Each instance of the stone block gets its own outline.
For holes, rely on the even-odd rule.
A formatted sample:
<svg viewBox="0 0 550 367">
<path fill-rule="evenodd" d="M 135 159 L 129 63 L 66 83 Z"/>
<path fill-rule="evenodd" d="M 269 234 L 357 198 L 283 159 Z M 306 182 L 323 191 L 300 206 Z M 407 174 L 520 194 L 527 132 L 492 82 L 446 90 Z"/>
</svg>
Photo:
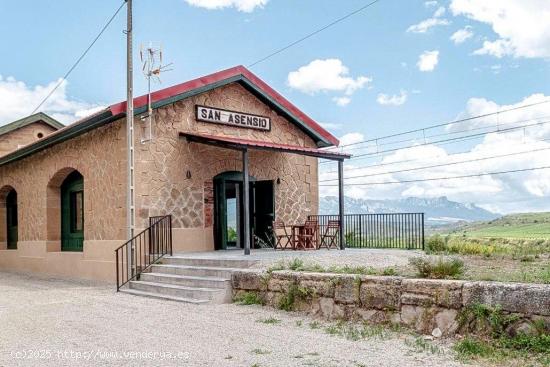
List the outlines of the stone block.
<svg viewBox="0 0 550 367">
<path fill-rule="evenodd" d="M 459 309 L 462 305 L 462 290 L 464 283 L 463 281 L 445 280 L 417 279 L 403 279 L 402 284 L 401 304 L 405 304 L 425 307 L 438 306 L 448 308 Z"/>
<path fill-rule="evenodd" d="M 492 306 L 499 306 L 505 311 L 513 313 L 518 313 L 526 315 L 533 315 L 550 316 L 550 285 L 515 283 L 479 282 L 469 282 L 464 284 L 463 293 L 463 305 L 466 306 L 472 305 L 477 303 Z"/>
<path fill-rule="evenodd" d="M 363 277 L 360 288 L 360 297 L 361 307 L 367 309 L 390 310 L 398 310 L 400 306 L 400 296 L 402 279 L 398 277 Z"/>
<path fill-rule="evenodd" d="M 238 290 L 256 290 L 258 291 L 264 288 L 262 281 L 262 277 L 266 275 L 266 273 L 261 271 L 237 271 L 232 273 L 232 283 L 233 289 Z"/>
<path fill-rule="evenodd" d="M 360 292 L 361 278 L 357 276 L 351 275 L 339 275 L 335 282 L 334 299 L 337 303 L 348 304 L 359 304 L 360 300 L 359 296 Z"/>
<path fill-rule="evenodd" d="M 292 284 L 296 284 L 297 274 L 292 272 L 286 271 L 279 271 L 275 272 L 272 272 L 270 277 L 267 282 L 267 288 L 269 291 L 286 293 Z"/>
<path fill-rule="evenodd" d="M 297 277 L 297 282 L 299 286 L 307 289 L 312 292 L 312 296 L 325 297 L 329 297 L 333 298 L 335 293 L 335 286 L 339 278 L 326 274 L 299 273 Z"/>
</svg>

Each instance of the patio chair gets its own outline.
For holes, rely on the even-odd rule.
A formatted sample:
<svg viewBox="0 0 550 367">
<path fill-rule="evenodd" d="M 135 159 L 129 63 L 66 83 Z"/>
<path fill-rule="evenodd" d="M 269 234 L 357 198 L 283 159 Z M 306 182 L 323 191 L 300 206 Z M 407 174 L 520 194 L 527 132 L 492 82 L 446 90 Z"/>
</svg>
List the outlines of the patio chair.
<svg viewBox="0 0 550 367">
<path fill-rule="evenodd" d="M 296 247 L 300 247 L 301 249 L 306 250 L 317 249 L 318 239 L 318 221 L 308 220 L 303 227 L 299 232 L 297 236 L 298 237 Z"/>
<path fill-rule="evenodd" d="M 324 231 L 321 235 L 319 246 L 319 250 L 322 246 L 329 250 L 334 247 L 336 249 L 340 248 L 338 245 L 339 239 L 340 221 L 336 220 L 329 220 L 327 225 Z"/>
<path fill-rule="evenodd" d="M 283 221 L 273 221 L 273 231 L 276 241 L 275 246 L 275 250 L 279 249 L 284 250 L 290 247 L 293 249 L 294 247 L 292 236 L 287 230 L 288 226 L 285 225 Z"/>
</svg>

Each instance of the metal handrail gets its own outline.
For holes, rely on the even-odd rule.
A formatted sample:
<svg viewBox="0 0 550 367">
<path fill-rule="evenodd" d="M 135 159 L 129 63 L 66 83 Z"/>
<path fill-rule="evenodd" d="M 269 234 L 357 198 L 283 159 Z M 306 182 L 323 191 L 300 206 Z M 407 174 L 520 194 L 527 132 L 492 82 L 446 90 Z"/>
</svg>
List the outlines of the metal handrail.
<svg viewBox="0 0 550 367">
<path fill-rule="evenodd" d="M 173 253 L 172 246 L 172 219 L 170 214 L 165 216 L 157 216 L 149 218 L 149 227 L 139 233 L 115 250 L 117 292 L 125 285 L 131 281 L 138 278 L 142 273 L 161 258 L 169 254 L 171 257 Z M 132 261 L 128 261 L 129 256 L 131 256 Z"/>
</svg>

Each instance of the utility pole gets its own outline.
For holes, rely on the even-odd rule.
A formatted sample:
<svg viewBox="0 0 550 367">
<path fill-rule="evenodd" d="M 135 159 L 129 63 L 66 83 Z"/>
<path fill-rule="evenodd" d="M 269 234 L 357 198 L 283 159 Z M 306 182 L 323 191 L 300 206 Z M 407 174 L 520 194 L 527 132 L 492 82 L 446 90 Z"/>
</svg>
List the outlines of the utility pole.
<svg viewBox="0 0 550 367">
<path fill-rule="evenodd" d="M 134 237 L 135 227 L 135 218 L 134 165 L 134 117 L 133 94 L 133 74 L 132 33 L 133 29 L 132 20 L 132 0 L 126 0 L 127 6 L 127 27 L 126 31 L 127 39 L 127 105 L 126 116 L 127 138 L 127 235 L 128 241 Z M 128 248 L 129 278 L 134 276 L 133 245 L 132 242 Z"/>
</svg>

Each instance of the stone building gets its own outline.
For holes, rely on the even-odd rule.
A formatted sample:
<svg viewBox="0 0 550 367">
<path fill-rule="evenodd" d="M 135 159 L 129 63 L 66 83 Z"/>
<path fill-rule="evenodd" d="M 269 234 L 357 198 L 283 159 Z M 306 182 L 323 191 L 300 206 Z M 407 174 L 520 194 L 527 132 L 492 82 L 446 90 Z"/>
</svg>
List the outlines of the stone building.
<svg viewBox="0 0 550 367">
<path fill-rule="evenodd" d="M 339 155 L 320 148 L 338 145 L 337 139 L 244 67 L 239 66 L 152 93 L 151 98 L 154 111 L 150 128 L 146 118 L 141 118 L 147 111 L 147 95 L 135 99 L 135 164 L 136 230 L 147 228 L 151 216 L 172 214 L 173 251 L 200 251 L 242 246 L 243 239 L 235 238 L 229 227 L 239 233 L 243 223 L 242 149 L 248 150 L 252 232 L 261 238 L 274 218 L 290 223 L 303 221 L 318 210 L 318 157 L 341 159 Z M 126 241 L 127 148 L 125 115 L 126 101 L 109 107 L 63 128 L 42 114 L 29 117 L 27 122 L 19 123 L 0 138 L 0 269 L 13 269 L 87 278 L 114 279 L 114 249 Z"/>
</svg>

